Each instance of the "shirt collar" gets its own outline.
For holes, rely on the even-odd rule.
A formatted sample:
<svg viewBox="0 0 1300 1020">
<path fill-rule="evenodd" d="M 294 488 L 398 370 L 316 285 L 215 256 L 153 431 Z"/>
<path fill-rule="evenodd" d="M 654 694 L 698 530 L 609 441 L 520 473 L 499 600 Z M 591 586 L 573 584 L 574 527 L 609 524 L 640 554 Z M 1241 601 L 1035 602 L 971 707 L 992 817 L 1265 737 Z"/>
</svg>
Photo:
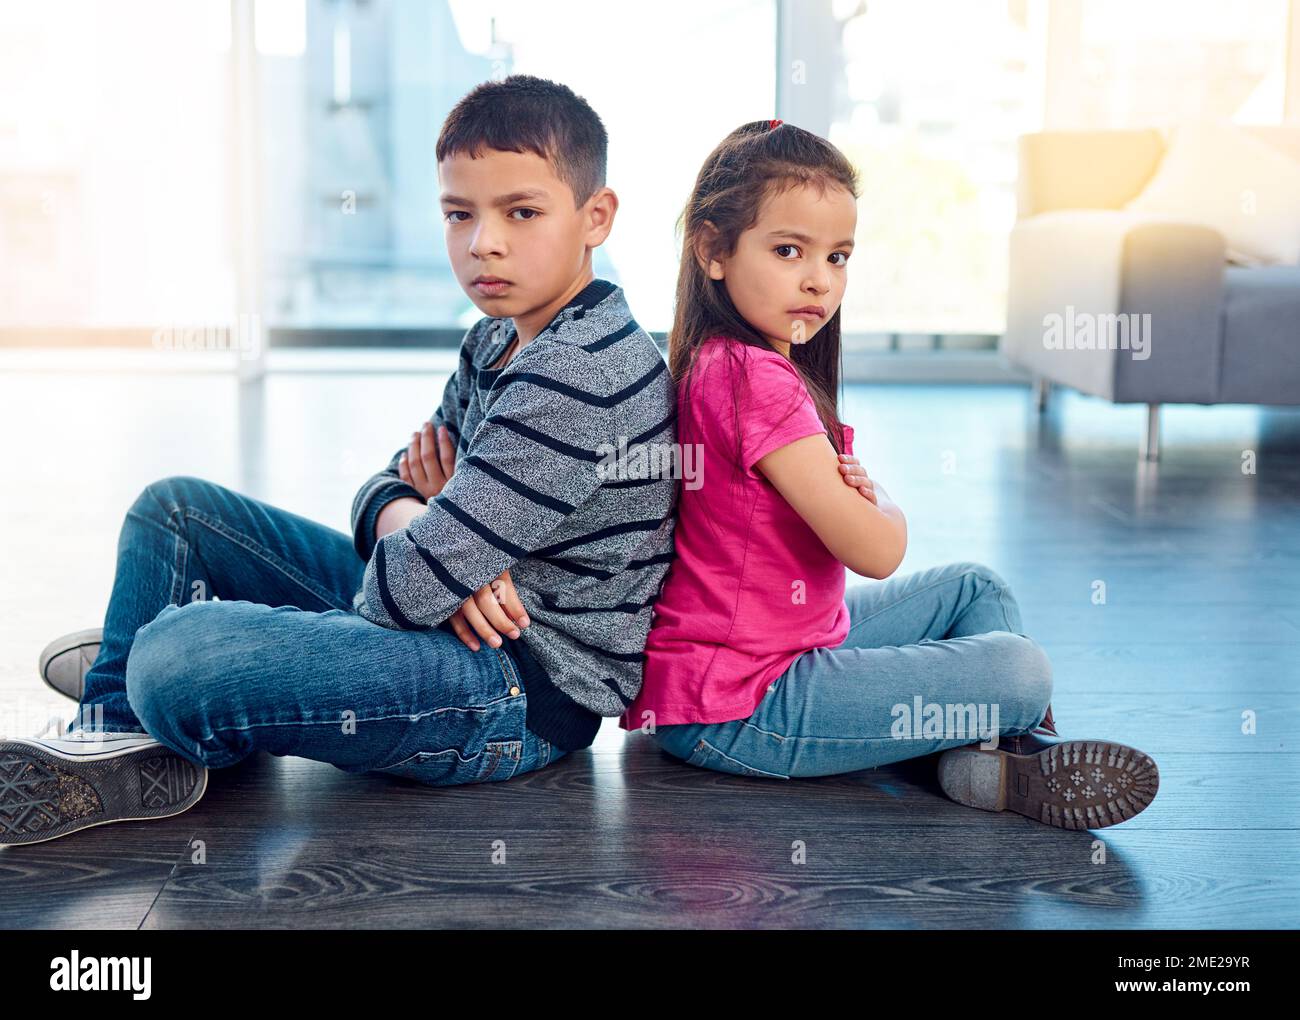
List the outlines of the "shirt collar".
<svg viewBox="0 0 1300 1020">
<path fill-rule="evenodd" d="M 552 330 L 560 323 L 580 318 L 619 289 L 616 284 L 596 276 L 564 306 L 537 336 Z M 491 334 L 493 341 L 489 348 L 489 356 L 479 368 L 485 369 L 496 361 L 514 339 L 515 331 L 513 320 L 507 317 L 499 319 Z"/>
</svg>

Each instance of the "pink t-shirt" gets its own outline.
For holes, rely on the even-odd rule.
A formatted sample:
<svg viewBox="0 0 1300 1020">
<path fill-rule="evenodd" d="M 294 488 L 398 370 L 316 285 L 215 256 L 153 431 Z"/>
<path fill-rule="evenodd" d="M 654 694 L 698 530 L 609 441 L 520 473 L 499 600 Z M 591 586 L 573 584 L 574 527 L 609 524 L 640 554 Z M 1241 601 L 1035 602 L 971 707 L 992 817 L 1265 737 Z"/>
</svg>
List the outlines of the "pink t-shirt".
<svg viewBox="0 0 1300 1020">
<path fill-rule="evenodd" d="M 640 694 L 620 719 L 622 729 L 637 729 L 651 710 L 656 725 L 723 722 L 752 716 L 768 687 L 798 656 L 816 647 L 838 647 L 847 637 L 850 621 L 845 599 L 845 568 L 754 464 L 768 453 L 801 438 L 826 433 L 813 401 L 794 367 L 778 353 L 715 336 L 700 348 L 689 402 L 683 403 L 684 381 L 679 389 L 677 440 L 684 447 L 700 444 L 695 470 L 702 485 L 688 479 L 680 490 L 674 557 L 652 616 Z M 742 358 L 744 386 L 740 386 L 724 347 L 728 346 Z M 736 474 L 738 412 L 743 471 Z M 845 425 L 846 452 L 852 453 L 852 428 Z"/>
</svg>

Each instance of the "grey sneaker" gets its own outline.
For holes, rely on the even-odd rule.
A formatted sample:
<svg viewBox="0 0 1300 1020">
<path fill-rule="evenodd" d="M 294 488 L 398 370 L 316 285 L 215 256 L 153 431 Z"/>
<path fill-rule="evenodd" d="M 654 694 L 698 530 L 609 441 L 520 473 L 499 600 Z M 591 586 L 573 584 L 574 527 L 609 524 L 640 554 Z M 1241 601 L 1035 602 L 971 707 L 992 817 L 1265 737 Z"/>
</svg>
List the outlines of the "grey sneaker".
<svg viewBox="0 0 1300 1020">
<path fill-rule="evenodd" d="M 58 737 L 0 738 L 0 846 L 41 842 L 93 826 L 122 821 L 159 819 L 182 813 L 199 801 L 206 790 L 208 770 L 178 755 L 146 733 L 78 729 Z"/>
<path fill-rule="evenodd" d="M 39 663 L 40 674 L 47 685 L 57 692 L 79 702 L 83 694 L 85 674 L 94 662 L 98 654 L 103 635 L 102 628 L 94 628 L 70 633 L 54 640 L 41 653 Z"/>
</svg>

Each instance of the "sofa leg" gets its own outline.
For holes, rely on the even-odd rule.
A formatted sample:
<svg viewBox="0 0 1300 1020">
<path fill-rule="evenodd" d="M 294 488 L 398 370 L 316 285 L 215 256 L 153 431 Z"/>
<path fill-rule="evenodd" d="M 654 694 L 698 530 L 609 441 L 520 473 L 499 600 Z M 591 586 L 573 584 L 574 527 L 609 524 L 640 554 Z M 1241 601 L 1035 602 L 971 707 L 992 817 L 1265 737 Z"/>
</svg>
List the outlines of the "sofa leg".
<svg viewBox="0 0 1300 1020">
<path fill-rule="evenodd" d="M 1051 384 L 1050 380 L 1043 376 L 1034 376 L 1034 383 L 1036 407 L 1037 411 L 1041 413 L 1046 409 L 1051 388 Z"/>
<path fill-rule="evenodd" d="M 1159 419 L 1160 403 L 1148 403 L 1147 408 L 1146 427 L 1141 446 L 1140 455 L 1142 459 L 1150 461 L 1158 460 L 1160 454 Z"/>
</svg>

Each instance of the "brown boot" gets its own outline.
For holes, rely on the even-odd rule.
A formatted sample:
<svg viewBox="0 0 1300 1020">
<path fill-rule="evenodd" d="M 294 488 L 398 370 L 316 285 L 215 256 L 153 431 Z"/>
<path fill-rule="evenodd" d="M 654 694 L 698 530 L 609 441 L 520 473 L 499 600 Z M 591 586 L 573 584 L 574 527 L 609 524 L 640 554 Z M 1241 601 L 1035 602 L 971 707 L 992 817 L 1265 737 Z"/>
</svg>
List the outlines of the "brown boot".
<svg viewBox="0 0 1300 1020">
<path fill-rule="evenodd" d="M 983 749 L 975 745 L 947 750 L 939 756 L 938 771 L 941 788 L 950 799 L 967 806 L 992 811 L 1010 810 L 1050 825 L 1068 829 L 1093 829 L 1111 826 L 1137 815 L 1149 805 L 1158 792 L 1159 776 L 1155 762 L 1143 752 L 1119 743 L 1095 740 L 1064 740 L 1036 732 L 1002 736 L 996 749 Z"/>
</svg>

